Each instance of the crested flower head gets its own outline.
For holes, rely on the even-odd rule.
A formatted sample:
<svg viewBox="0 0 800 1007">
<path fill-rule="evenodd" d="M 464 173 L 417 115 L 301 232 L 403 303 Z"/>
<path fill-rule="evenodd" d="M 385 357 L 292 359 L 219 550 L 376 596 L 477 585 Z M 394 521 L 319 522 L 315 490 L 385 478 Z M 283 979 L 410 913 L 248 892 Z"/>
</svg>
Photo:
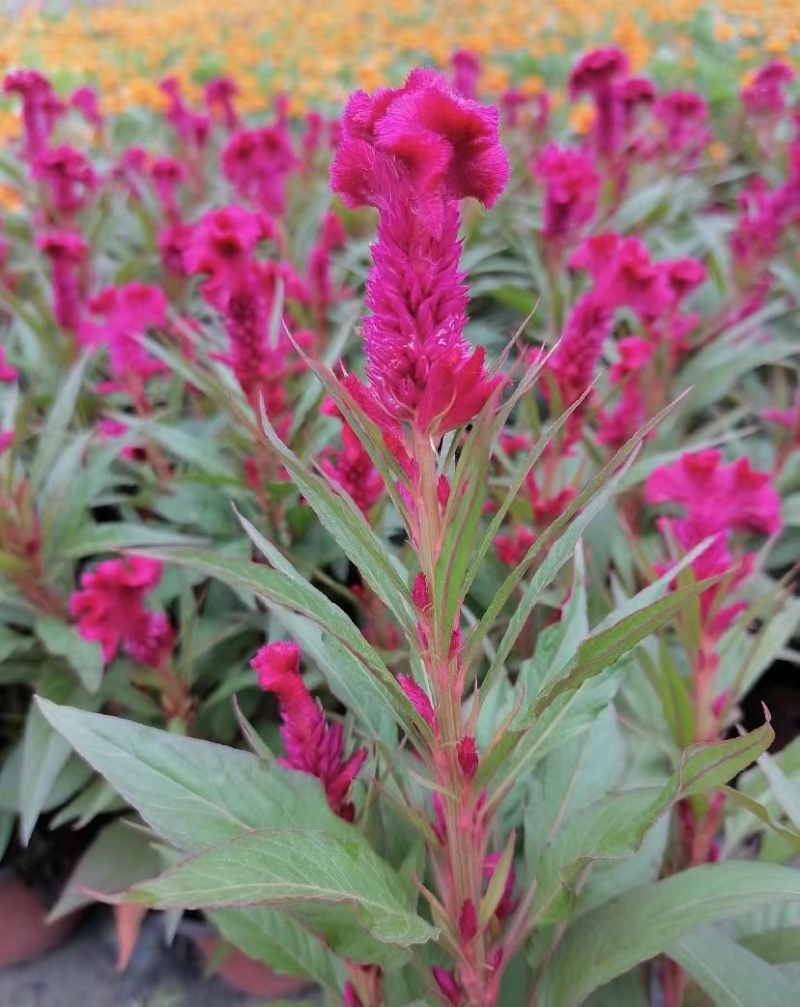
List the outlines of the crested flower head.
<svg viewBox="0 0 800 1007">
<path fill-rule="evenodd" d="M 163 369 L 163 365 L 150 356 L 138 340 L 151 327 L 164 327 L 166 323 L 167 299 L 160 287 L 136 282 L 105 288 L 89 302 L 88 308 L 98 321 L 84 321 L 80 328 L 80 339 L 87 345 L 107 345 L 111 375 L 119 382 L 125 382 L 133 376 L 146 380 Z"/>
<path fill-rule="evenodd" d="M 353 821 L 354 807 L 346 799 L 354 780 L 367 756 L 367 749 L 359 749 L 345 760 L 344 753 L 344 737 L 342 725 L 328 723 L 322 710 L 310 695 L 300 672 L 300 648 L 292 642 L 275 642 L 261 648 L 250 664 L 256 672 L 260 689 L 275 694 L 280 705 L 283 724 L 280 731 L 286 753 L 280 761 L 285 766 L 317 777 L 323 783 L 332 811 L 346 820 Z"/>
<path fill-rule="evenodd" d="M 466 98 L 474 100 L 477 96 L 477 85 L 481 70 L 481 62 L 479 57 L 474 53 L 468 50 L 457 50 L 451 58 L 451 64 L 453 68 L 453 87 L 456 92 Z"/>
<path fill-rule="evenodd" d="M 575 236 L 595 216 L 600 190 L 600 178 L 590 157 L 579 150 L 558 147 L 555 143 L 549 143 L 532 165 L 533 173 L 543 179 L 546 187 L 543 214 L 543 235 L 550 240 L 567 240 Z"/>
<path fill-rule="evenodd" d="M 106 664 L 115 657 L 120 646 L 132 634 L 135 641 L 142 642 L 138 634 L 142 627 L 144 596 L 159 583 L 162 571 L 161 562 L 138 557 L 127 557 L 123 559 L 106 560 L 81 575 L 79 590 L 73 593 L 70 599 L 70 613 L 76 621 L 79 633 L 84 640 L 100 642 Z M 163 640 L 165 627 L 161 627 L 159 634 Z"/>
<path fill-rule="evenodd" d="M 364 340 L 370 389 L 361 389 L 353 378 L 349 382 L 352 393 L 383 429 L 396 435 L 401 422 L 435 438 L 474 419 L 501 381 L 485 373 L 483 348 L 473 350 L 464 337 L 467 294 L 459 268 L 459 201 L 471 195 L 490 207 L 508 178 L 508 159 L 498 139 L 498 112 L 456 94 L 441 75 L 429 70 L 413 70 L 403 88 L 378 90 L 373 96 L 358 91 L 349 99 L 342 122 L 342 138 L 331 169 L 331 186 L 351 206 L 372 205 L 381 211 L 377 245 L 373 246 L 374 267 L 367 280 L 367 305 L 372 312 L 364 321 Z"/>
<path fill-rule="evenodd" d="M 614 82 L 626 74 L 628 69 L 628 60 L 624 53 L 616 48 L 609 47 L 589 51 L 579 59 L 569 75 L 568 84 L 570 95 L 573 99 L 587 93 L 595 96 L 600 92 L 610 90 Z"/>
<path fill-rule="evenodd" d="M 498 111 L 455 93 L 442 75 L 429 69 L 413 70 L 402 88 L 377 90 L 371 97 L 361 90 L 351 95 L 342 118 L 342 138 L 331 169 L 332 187 L 351 208 L 363 205 L 382 207 L 398 189 L 409 191 L 417 205 L 430 205 L 473 197 L 490 208 L 506 185 L 509 172 L 508 159 L 498 137 Z"/>
<path fill-rule="evenodd" d="M 33 177 L 42 182 L 47 189 L 52 207 L 56 214 L 69 216 L 84 208 L 98 185 L 98 178 L 90 162 L 81 152 L 68 145 L 64 145 L 44 151 L 36 157 L 33 163 Z"/>
</svg>

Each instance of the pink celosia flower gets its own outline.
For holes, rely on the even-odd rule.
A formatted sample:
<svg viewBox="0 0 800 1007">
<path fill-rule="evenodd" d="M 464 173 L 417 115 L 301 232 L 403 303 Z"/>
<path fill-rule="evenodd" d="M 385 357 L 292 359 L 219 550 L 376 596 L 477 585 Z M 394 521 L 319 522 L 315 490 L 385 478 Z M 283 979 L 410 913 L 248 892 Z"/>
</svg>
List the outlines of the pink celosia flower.
<svg viewBox="0 0 800 1007">
<path fill-rule="evenodd" d="M 15 381 L 17 378 L 19 373 L 17 369 L 7 363 L 5 357 L 5 348 L 0 345 L 0 383 L 7 383 Z"/>
<path fill-rule="evenodd" d="M 383 478 L 373 463 L 357 436 L 349 426 L 345 425 L 342 428 L 342 447 L 340 451 L 329 450 L 320 462 L 320 466 L 331 481 L 341 486 L 350 496 L 362 512 L 366 515 L 381 497 L 384 490 Z"/>
<path fill-rule="evenodd" d="M 549 143 L 531 166 L 534 173 L 545 181 L 545 199 L 543 211 L 543 236 L 554 241 L 569 241 L 576 237 L 585 226 L 590 223 L 596 213 L 600 187 L 600 178 L 590 158 L 579 150 L 558 147 L 555 143 Z"/>
<path fill-rule="evenodd" d="M 435 438 L 473 419 L 501 381 L 485 374 L 483 349 L 472 350 L 463 335 L 466 319 L 466 291 L 459 268 L 459 200 L 473 195 L 489 207 L 501 192 L 508 177 L 508 160 L 497 136 L 498 112 L 456 95 L 440 75 L 428 70 L 413 71 L 403 88 L 378 91 L 373 97 L 358 91 L 349 100 L 343 118 L 343 136 L 331 169 L 332 186 L 349 206 L 375 205 L 381 212 L 377 243 L 373 248 L 374 266 L 367 281 L 367 304 L 372 313 L 364 320 L 364 340 L 370 389 L 361 389 L 359 397 L 378 423 L 390 430 L 405 421 Z"/>
<path fill-rule="evenodd" d="M 627 307 L 637 313 L 643 321 L 650 321 L 659 315 L 670 299 L 670 292 L 664 272 L 651 258 L 647 247 L 636 237 L 622 237 L 614 233 L 604 233 L 586 238 L 569 257 L 569 267 L 587 270 L 595 281 L 594 292 L 596 299 L 604 301 L 608 308 Z"/>
<path fill-rule="evenodd" d="M 324 117 L 317 111 L 312 109 L 305 115 L 305 128 L 302 139 L 302 145 L 305 167 L 309 168 L 313 161 L 315 156 L 321 145 L 325 123 Z"/>
<path fill-rule="evenodd" d="M 646 484 L 646 496 L 649 503 L 675 503 L 684 507 L 694 528 L 706 535 L 719 531 L 737 531 L 773 535 L 781 529 L 780 497 L 770 483 L 770 475 L 752 470 L 748 458 L 741 458 L 730 464 L 723 463 L 720 451 L 706 450 L 701 452 L 683 454 L 673 465 L 660 467 L 653 472 Z"/>
<path fill-rule="evenodd" d="M 211 121 L 208 116 L 196 113 L 191 110 L 183 98 L 178 80 L 172 76 L 165 79 L 159 84 L 159 88 L 168 100 L 165 118 L 175 131 L 182 142 L 193 149 L 200 150 L 207 143 L 211 128 Z"/>
<path fill-rule="evenodd" d="M 254 130 L 241 130 L 232 135 L 222 152 L 222 167 L 224 176 L 233 186 L 240 197 L 253 203 L 258 209 L 278 217 L 284 215 L 286 202 L 285 189 L 287 177 L 299 166 L 299 160 L 295 154 L 287 127 L 281 124 Z"/>
<path fill-rule="evenodd" d="M 318 318 L 317 325 L 323 327 L 329 307 L 337 298 L 343 296 L 343 292 L 334 293 L 331 282 L 330 273 L 331 256 L 333 251 L 344 247 L 346 236 L 343 224 L 337 214 L 330 211 L 323 216 L 319 239 L 308 255 L 307 272 L 311 292 Z"/>
<path fill-rule="evenodd" d="M 520 112 L 529 101 L 529 97 L 524 92 L 514 88 L 509 88 L 501 95 L 500 104 L 503 113 L 505 125 L 509 128 L 514 128 L 519 125 L 520 117 Z"/>
<path fill-rule="evenodd" d="M 14 442 L 15 438 L 15 431 L 4 431 L 0 430 L 0 456 L 7 451 L 8 451 Z"/>
<path fill-rule="evenodd" d="M 3 82 L 3 89 L 6 94 L 18 94 L 22 100 L 22 108 L 25 156 L 30 159 L 35 158 L 45 150 L 57 121 L 64 111 L 64 105 L 58 98 L 48 80 L 35 70 L 19 70 L 7 74 Z"/>
<path fill-rule="evenodd" d="M 103 117 L 100 111 L 98 94 L 95 90 L 87 86 L 81 86 L 74 91 L 69 99 L 69 105 L 77 110 L 89 124 L 99 130 L 103 125 Z"/>
<path fill-rule="evenodd" d="M 585 392 L 595 378 L 605 342 L 610 335 L 613 322 L 612 312 L 603 299 L 591 293 L 582 296 L 572 308 L 560 341 L 546 363 L 544 370 L 543 389 L 549 398 L 551 393 L 550 380 L 554 381 L 562 409 L 568 408 Z"/>
<path fill-rule="evenodd" d="M 44 151 L 34 159 L 32 171 L 33 177 L 42 182 L 48 192 L 49 201 L 56 215 L 70 217 L 85 207 L 98 185 L 98 179 L 91 164 L 83 154 L 74 148 L 67 145 L 63 145 L 56 148 Z"/>
<path fill-rule="evenodd" d="M 349 759 L 344 759 L 344 737 L 342 724 L 328 724 L 321 709 L 308 692 L 300 672 L 300 649 L 295 643 L 277 642 L 262 647 L 251 662 L 252 668 L 256 671 L 260 688 L 275 694 L 280 704 L 283 724 L 280 732 L 284 743 L 285 755 L 279 761 L 287 767 L 311 774 L 320 780 L 325 790 L 331 809 L 341 818 L 352 822 L 354 815 L 354 806 L 346 800 L 352 785 L 367 756 L 367 749 L 357 749 Z"/>
<path fill-rule="evenodd" d="M 51 263 L 53 294 L 53 310 L 56 320 L 61 327 L 71 332 L 75 332 L 79 326 L 84 294 L 83 268 L 88 252 L 88 246 L 81 235 L 74 231 L 51 231 L 39 235 L 36 240 L 36 245 Z"/>
<path fill-rule="evenodd" d="M 615 84 L 615 95 L 622 111 L 624 128 L 629 129 L 633 126 L 639 109 L 651 107 L 655 103 L 657 96 L 655 85 L 647 78 L 634 76 L 625 78 Z"/>
<path fill-rule="evenodd" d="M 157 239 L 158 248 L 162 263 L 165 269 L 174 276 L 184 278 L 189 275 L 185 263 L 185 257 L 190 247 L 193 234 L 193 226 L 180 221 L 170 224 L 159 231 Z"/>
<path fill-rule="evenodd" d="M 143 611 L 132 627 L 123 637 L 123 647 L 126 653 L 133 661 L 146 667 L 157 668 L 163 665 L 172 653 L 175 642 L 174 630 L 166 614 L 158 612 Z"/>
<path fill-rule="evenodd" d="M 665 133 L 665 145 L 667 153 L 681 155 L 690 162 L 694 159 L 708 142 L 710 135 L 706 127 L 709 106 L 697 92 L 679 90 L 666 93 L 657 102 L 654 109 L 655 116 L 662 123 Z"/>
<path fill-rule="evenodd" d="M 154 160 L 150 166 L 150 174 L 156 194 L 165 216 L 172 221 L 177 221 L 180 216 L 180 209 L 178 204 L 176 190 L 178 186 L 188 178 L 188 170 L 184 164 L 173 158 L 164 157 Z"/>
<path fill-rule="evenodd" d="M 795 71 L 788 63 L 774 59 L 758 69 L 747 87 L 742 89 L 741 98 L 748 113 L 754 117 L 779 116 L 786 108 L 785 87 L 795 79 Z"/>
<path fill-rule="evenodd" d="M 477 99 L 478 93 L 477 86 L 481 71 L 481 61 L 475 53 L 465 50 L 459 50 L 452 55 L 451 62 L 453 73 L 453 89 L 463 97 L 472 100 Z"/>
<path fill-rule="evenodd" d="M 208 81 L 205 86 L 204 94 L 207 107 L 211 113 L 218 111 L 227 130 L 232 131 L 238 127 L 238 117 L 233 104 L 233 100 L 240 92 L 235 82 L 230 77 L 219 77 Z"/>
<path fill-rule="evenodd" d="M 149 355 L 138 339 L 151 328 L 163 328 L 166 323 L 167 300 L 162 290 L 155 286 L 134 282 L 118 287 L 107 287 L 88 303 L 89 312 L 101 320 L 95 322 L 85 321 L 81 324 L 79 334 L 81 341 L 87 345 L 104 345 L 108 347 L 110 373 L 117 383 L 115 387 L 129 387 L 135 395 L 140 384 L 163 370 L 165 365 Z"/>
<path fill-rule="evenodd" d="M 269 326 L 278 289 L 282 285 L 287 299 L 307 300 L 307 291 L 289 263 L 277 263 L 271 260 L 257 261 L 253 254 L 258 243 L 272 233 L 267 219 L 236 206 L 230 206 L 208 213 L 194 229 L 184 259 L 187 271 L 207 274 L 208 278 L 201 289 L 206 300 L 223 314 L 229 342 L 230 357 L 225 358 L 254 407 L 258 409 L 258 395 L 263 396 L 268 414 L 274 418 L 284 409 L 287 379 L 302 369 L 302 362 L 292 359 L 293 345 L 281 328 L 270 340 Z M 297 331 L 293 338 L 302 345 L 309 346 L 313 340 L 313 333 Z M 285 313 L 286 324 L 291 325 L 291 316 Z"/>
<path fill-rule="evenodd" d="M 596 110 L 594 134 L 598 154 L 603 158 L 613 154 L 619 146 L 622 123 L 622 110 L 615 91 L 616 82 L 628 72 L 628 59 L 619 49 L 605 48 L 591 51 L 585 54 L 572 69 L 568 81 L 570 98 L 574 99 L 584 94 L 591 94 Z"/>
<path fill-rule="evenodd" d="M 123 559 L 107 560 L 99 563 L 94 570 L 83 573 L 80 579 L 80 589 L 71 595 L 69 606 L 71 615 L 76 619 L 79 634 L 86 640 L 100 642 L 104 658 L 106 665 L 115 657 L 120 647 L 130 636 L 136 649 L 144 609 L 143 604 L 145 595 L 159 583 L 163 566 L 157 561 L 136 557 L 127 557 Z"/>
<path fill-rule="evenodd" d="M 675 504 L 683 509 L 683 517 L 660 519 L 659 526 L 663 533 L 674 538 L 686 552 L 711 537 L 711 543 L 691 565 L 697 579 L 727 574 L 727 581 L 706 590 L 701 597 L 701 614 L 705 639 L 715 640 L 729 626 L 744 604 L 724 605 L 732 587 L 752 570 L 752 556 L 745 553 L 735 558 L 729 549 L 735 533 L 776 534 L 781 530 L 780 497 L 770 483 L 770 475 L 753 471 L 746 457 L 726 465 L 719 451 L 707 450 L 683 455 L 673 464 L 656 468 L 645 485 L 646 500 L 652 504 Z"/>
</svg>

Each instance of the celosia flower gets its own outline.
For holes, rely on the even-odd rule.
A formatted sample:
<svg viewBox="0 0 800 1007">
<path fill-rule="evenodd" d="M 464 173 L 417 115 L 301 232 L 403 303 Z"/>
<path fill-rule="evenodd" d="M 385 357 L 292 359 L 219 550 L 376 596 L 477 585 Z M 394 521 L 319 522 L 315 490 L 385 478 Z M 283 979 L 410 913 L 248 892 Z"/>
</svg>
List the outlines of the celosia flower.
<svg viewBox="0 0 800 1007">
<path fill-rule="evenodd" d="M 686 509 L 687 519 L 702 537 L 717 532 L 738 531 L 773 535 L 781 529 L 780 497 L 770 482 L 770 475 L 752 470 L 748 458 L 741 458 L 730 464 L 723 463 L 721 452 L 714 450 L 683 454 L 673 465 L 660 467 L 653 472 L 646 484 L 646 496 L 649 503 L 677 503 Z"/>
<path fill-rule="evenodd" d="M 33 162 L 32 171 L 33 177 L 42 182 L 47 189 L 52 208 L 56 215 L 70 217 L 84 208 L 98 185 L 98 179 L 91 164 L 83 154 L 74 148 L 67 145 L 63 145 L 56 148 L 44 151 L 37 156 Z"/>
<path fill-rule="evenodd" d="M 328 450 L 320 463 L 322 469 L 331 481 L 341 486 L 366 516 L 384 492 L 383 478 L 357 436 L 349 426 L 345 425 L 342 428 L 342 447 L 340 451 Z"/>
<path fill-rule="evenodd" d="M 481 72 L 481 63 L 479 58 L 475 53 L 465 50 L 458 50 L 451 58 L 451 63 L 453 70 L 453 89 L 464 98 L 475 100 L 478 95 L 477 83 Z"/>
<path fill-rule="evenodd" d="M 461 769 L 466 779 L 471 782 L 477 771 L 479 763 L 479 758 L 475 738 L 470 736 L 466 736 L 458 743 L 457 750 L 457 758 Z"/>
<path fill-rule="evenodd" d="M 774 59 L 758 69 L 747 87 L 742 89 L 741 98 L 748 113 L 753 117 L 770 116 L 778 116 L 786 109 L 785 87 L 794 80 L 795 72 L 788 63 Z"/>
<path fill-rule="evenodd" d="M 518 526 L 508 535 L 497 535 L 493 541 L 495 552 L 499 561 L 504 564 L 515 568 L 524 558 L 537 539 L 536 533 L 530 529 L 523 526 Z"/>
<path fill-rule="evenodd" d="M 528 96 L 522 91 L 515 88 L 509 88 L 501 95 L 500 102 L 501 108 L 503 112 L 505 125 L 509 128 L 514 128 L 519 125 L 521 109 L 527 104 L 529 100 Z"/>
<path fill-rule="evenodd" d="M 22 100 L 22 108 L 25 154 L 29 159 L 35 158 L 45 150 L 57 121 L 64 111 L 64 105 L 58 98 L 48 80 L 35 70 L 19 70 L 7 74 L 3 82 L 3 89 L 6 94 L 18 94 Z"/>
<path fill-rule="evenodd" d="M 122 644 L 130 637 L 134 642 L 134 650 L 140 640 L 138 633 L 142 626 L 144 596 L 159 583 L 163 566 L 157 561 L 136 557 L 123 558 L 100 562 L 95 569 L 81 574 L 80 589 L 71 595 L 69 604 L 71 616 L 76 619 L 78 631 L 83 639 L 101 643 L 105 664 L 113 660 Z"/>
<path fill-rule="evenodd" d="M 168 99 L 168 104 L 165 114 L 165 119 L 174 129 L 182 143 L 193 149 L 201 150 L 208 140 L 211 128 L 211 119 L 207 116 L 193 112 L 184 101 L 181 91 L 180 84 L 176 78 L 170 77 L 165 79 L 159 84 L 159 88 Z"/>
<path fill-rule="evenodd" d="M 586 238 L 570 257 L 569 267 L 587 270 L 595 281 L 594 294 L 597 301 L 604 301 L 608 308 L 628 307 L 639 315 L 646 322 L 657 317 L 669 301 L 670 293 L 664 271 L 651 260 L 649 252 L 645 245 L 636 237 L 623 237 L 614 233 L 604 233 Z"/>
<path fill-rule="evenodd" d="M 222 152 L 222 167 L 224 176 L 233 186 L 240 197 L 251 202 L 259 209 L 276 216 L 282 216 L 285 211 L 285 189 L 287 176 L 299 166 L 299 160 L 294 151 L 288 129 L 284 124 L 276 125 L 255 130 L 241 130 L 232 135 Z"/>
<path fill-rule="evenodd" d="M 550 380 L 555 384 L 562 410 L 574 404 L 594 381 L 605 342 L 611 332 L 613 321 L 612 312 L 603 299 L 590 292 L 582 296 L 572 308 L 560 341 L 546 362 L 544 370 L 543 388 L 546 395 L 550 395 Z"/>
<path fill-rule="evenodd" d="M 234 108 L 233 100 L 239 93 L 239 89 L 235 82 L 230 77 L 219 77 L 208 81 L 205 86 L 204 93 L 206 104 L 210 112 L 219 111 L 226 129 L 233 132 L 238 126 L 238 117 Z"/>
<path fill-rule="evenodd" d="M 290 359 L 294 348 L 282 330 L 270 342 L 268 329 L 279 285 L 283 287 L 286 298 L 306 299 L 307 291 L 289 263 L 254 260 L 253 253 L 260 239 L 271 236 L 268 219 L 232 205 L 209 213 L 194 228 L 184 260 L 187 271 L 209 274 L 201 289 L 206 300 L 223 314 L 231 352 L 226 359 L 254 407 L 258 409 L 258 395 L 263 396 L 268 414 L 274 418 L 285 406 L 287 378 L 301 369 L 303 363 Z M 293 338 L 302 345 L 310 345 L 314 334 L 296 331 Z M 285 313 L 286 325 L 291 324 L 291 316 Z"/>
<path fill-rule="evenodd" d="M 80 113 L 88 123 L 97 129 L 103 128 L 103 117 L 100 111 L 98 93 L 89 86 L 81 86 L 74 91 L 69 99 L 69 105 Z"/>
<path fill-rule="evenodd" d="M 165 215 L 169 220 L 176 221 L 180 216 L 180 211 L 177 199 L 176 188 L 188 178 L 188 170 L 184 164 L 173 158 L 164 157 L 154 160 L 150 166 L 150 174 L 158 200 Z"/>
<path fill-rule="evenodd" d="M 622 123 L 622 108 L 616 94 L 615 83 L 628 72 L 628 61 L 624 53 L 614 48 L 605 48 L 588 52 L 580 59 L 571 72 L 568 81 L 570 97 L 574 99 L 584 94 L 592 95 L 596 111 L 594 134 L 598 154 L 603 158 L 613 154 L 619 146 Z"/>
<path fill-rule="evenodd" d="M 87 345 L 106 345 L 109 353 L 109 369 L 117 383 L 116 387 L 127 387 L 133 383 L 144 382 L 165 368 L 163 364 L 149 355 L 138 339 L 151 328 L 162 328 L 166 323 L 167 300 L 162 290 L 155 286 L 135 282 L 117 287 L 107 287 L 88 303 L 89 312 L 101 320 L 96 322 L 84 321 L 79 328 L 80 340 Z"/>
<path fill-rule="evenodd" d="M 668 153 L 681 155 L 686 159 L 692 161 L 707 143 L 710 135 L 706 127 L 709 106 L 697 92 L 677 90 L 663 95 L 657 102 L 654 109 L 655 116 L 663 125 L 665 132 L 665 146 Z"/>
<path fill-rule="evenodd" d="M 432 966 L 431 972 L 437 984 L 451 1007 L 462 1007 L 464 1000 L 464 996 L 462 991 L 452 972 L 440 966 Z"/>
<path fill-rule="evenodd" d="M 160 668 L 171 655 L 175 642 L 175 633 L 166 613 L 143 611 L 132 627 L 123 637 L 123 650 L 135 662 L 149 668 Z"/>
<path fill-rule="evenodd" d="M 352 785 L 367 756 L 367 749 L 358 749 L 348 759 L 344 759 L 344 737 L 342 724 L 328 724 L 321 709 L 308 692 L 300 672 L 300 649 L 295 643 L 277 642 L 262 647 L 251 662 L 252 668 L 256 671 L 260 688 L 275 694 L 280 704 L 283 723 L 280 732 L 284 745 L 285 755 L 279 761 L 285 766 L 313 775 L 321 781 L 333 812 L 347 821 L 353 821 L 354 805 L 346 800 Z"/>
<path fill-rule="evenodd" d="M 6 452 L 7 452 L 14 442 L 15 438 L 15 433 L 13 430 L 9 431 L 4 431 L 0 430 L 0 456 Z"/>
<path fill-rule="evenodd" d="M 78 329 L 84 297 L 83 267 L 88 251 L 88 245 L 80 234 L 74 231 L 51 231 L 39 235 L 36 240 L 36 245 L 52 264 L 53 311 L 59 326 L 73 333 Z"/>
<path fill-rule="evenodd" d="M 435 438 L 473 419 L 499 384 L 499 377 L 490 378 L 485 371 L 483 349 L 472 350 L 463 335 L 466 322 L 466 291 L 459 268 L 459 200 L 473 195 L 489 207 L 501 192 L 508 177 L 508 160 L 497 136 L 498 112 L 456 95 L 441 76 L 430 70 L 413 71 L 403 88 L 379 91 L 372 97 L 357 91 L 349 100 L 343 118 L 343 136 L 331 169 L 332 186 L 349 206 L 372 205 L 380 209 L 381 217 L 367 288 L 367 304 L 372 313 L 364 319 L 364 341 L 370 387 L 358 396 L 379 424 L 391 430 L 404 421 Z"/>
<path fill-rule="evenodd" d="M 555 143 L 549 143 L 531 166 L 533 172 L 545 181 L 545 199 L 543 211 L 543 236 L 553 241 L 568 241 L 576 237 L 585 226 L 590 223 L 596 213 L 600 188 L 600 178 L 590 158 L 579 150 L 558 147 Z"/>
<path fill-rule="evenodd" d="M 752 556 L 745 553 L 736 558 L 731 554 L 730 547 L 734 533 L 776 534 L 782 527 L 779 495 L 771 485 L 769 474 L 754 471 L 745 457 L 726 465 L 719 451 L 708 450 L 694 453 L 684 453 L 673 465 L 659 467 L 650 476 L 645 487 L 646 500 L 652 504 L 666 503 L 679 505 L 685 513 L 679 518 L 660 518 L 659 527 L 666 535 L 674 537 L 687 552 L 710 537 L 711 543 L 691 565 L 697 580 L 727 574 L 727 581 L 706 590 L 701 596 L 702 629 L 706 642 L 717 639 L 743 607 L 743 602 L 725 606 L 726 597 L 733 586 L 747 576 L 752 567 Z"/>
</svg>

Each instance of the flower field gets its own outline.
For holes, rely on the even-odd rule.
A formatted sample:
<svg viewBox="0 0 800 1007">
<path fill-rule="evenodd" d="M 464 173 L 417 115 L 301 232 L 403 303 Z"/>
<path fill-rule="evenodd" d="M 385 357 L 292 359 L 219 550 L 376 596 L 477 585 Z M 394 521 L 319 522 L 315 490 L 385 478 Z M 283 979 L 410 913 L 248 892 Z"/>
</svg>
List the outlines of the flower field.
<svg viewBox="0 0 800 1007">
<path fill-rule="evenodd" d="M 789 1007 L 798 1001 L 800 754 L 798 704 L 800 517 L 800 101 L 796 4 L 682 1 L 619 17 L 617 4 L 464 3 L 351 1 L 343 7 L 232 0 L 223 6 L 173 1 L 18 13 L 2 27 L 0 229 L 0 861 L 59 921 L 97 901 L 113 903 L 124 968 L 146 912 L 161 910 L 172 933 L 183 911 L 200 912 L 225 943 L 336 1007 L 648 1007 Z"/>
</svg>

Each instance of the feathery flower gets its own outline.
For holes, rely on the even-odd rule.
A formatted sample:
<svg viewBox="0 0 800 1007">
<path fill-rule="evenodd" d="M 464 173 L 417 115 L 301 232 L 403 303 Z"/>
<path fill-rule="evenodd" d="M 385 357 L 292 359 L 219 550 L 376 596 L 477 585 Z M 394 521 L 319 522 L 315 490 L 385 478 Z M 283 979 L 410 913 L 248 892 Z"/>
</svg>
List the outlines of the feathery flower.
<svg viewBox="0 0 800 1007">
<path fill-rule="evenodd" d="M 300 648 L 292 642 L 276 642 L 262 647 L 252 660 L 251 667 L 256 671 L 260 689 L 274 693 L 280 704 L 283 724 L 280 733 L 284 743 L 285 755 L 279 761 L 285 766 L 313 775 L 321 781 L 333 812 L 347 821 L 353 821 L 355 807 L 346 800 L 352 785 L 367 756 L 367 750 L 363 748 L 355 751 L 348 759 L 344 759 L 344 737 L 342 725 L 328 723 L 322 710 L 310 695 L 300 673 Z"/>
<path fill-rule="evenodd" d="M 367 515 L 376 502 L 381 498 L 384 490 L 383 478 L 357 436 L 349 426 L 342 425 L 342 446 L 340 450 L 328 449 L 319 465 L 332 482 L 341 486 L 350 496 L 362 512 Z"/>
<path fill-rule="evenodd" d="M 88 253 L 88 245 L 78 231 L 60 230 L 44 232 L 37 237 L 36 242 L 37 247 L 50 262 L 52 271 L 53 305 L 54 316 L 61 327 L 70 332 L 76 332 L 79 326 L 84 296 L 83 267 Z"/>
<path fill-rule="evenodd" d="M 46 187 L 52 209 L 58 217 L 70 217 L 85 208 L 98 185 L 98 178 L 90 162 L 81 152 L 67 144 L 40 153 L 32 162 L 32 175 Z"/>
<path fill-rule="evenodd" d="M 3 82 L 3 93 L 18 95 L 22 101 L 22 115 L 24 138 L 24 154 L 29 159 L 33 159 L 45 150 L 57 121 L 64 111 L 64 105 L 57 96 L 49 81 L 35 70 L 19 70 L 7 74 Z"/>
<path fill-rule="evenodd" d="M 139 635 L 143 627 L 142 619 L 145 612 L 143 605 L 145 595 L 159 583 L 162 571 L 162 563 L 138 557 L 102 561 L 92 570 L 81 574 L 80 589 L 71 595 L 69 605 L 70 613 L 76 621 L 78 631 L 83 639 L 101 643 L 105 664 L 110 663 L 127 639 L 133 640 L 134 651 L 142 641 Z M 163 625 L 159 631 L 163 639 Z"/>
<path fill-rule="evenodd" d="M 508 160 L 498 138 L 498 112 L 455 94 L 441 75 L 429 70 L 413 70 L 403 88 L 379 90 L 372 96 L 356 91 L 347 103 L 342 122 L 342 137 L 331 170 L 332 187 L 350 207 L 377 206 L 381 216 L 367 287 L 367 305 L 372 312 L 364 320 L 364 343 L 370 387 L 355 393 L 380 425 L 397 433 L 398 423 L 407 423 L 435 438 L 475 418 L 501 380 L 485 372 L 483 348 L 473 350 L 465 338 L 467 293 L 459 267 L 459 200 L 472 196 L 491 207 L 508 181 Z"/>
<path fill-rule="evenodd" d="M 543 234 L 546 239 L 566 241 L 573 239 L 593 218 L 597 209 L 600 187 L 600 178 L 591 159 L 584 153 L 578 150 L 560 147 L 551 141 L 544 149 L 531 166 L 533 173 L 545 181 L 545 200 L 543 210 Z"/>
<path fill-rule="evenodd" d="M 596 113 L 593 129 L 598 156 L 605 158 L 615 153 L 619 146 L 622 126 L 622 108 L 617 96 L 615 85 L 628 72 L 628 59 L 621 50 L 614 48 L 603 48 L 588 52 L 579 60 L 570 73 L 568 83 L 570 97 L 574 99 L 584 94 L 590 95 L 594 102 Z"/>
</svg>

